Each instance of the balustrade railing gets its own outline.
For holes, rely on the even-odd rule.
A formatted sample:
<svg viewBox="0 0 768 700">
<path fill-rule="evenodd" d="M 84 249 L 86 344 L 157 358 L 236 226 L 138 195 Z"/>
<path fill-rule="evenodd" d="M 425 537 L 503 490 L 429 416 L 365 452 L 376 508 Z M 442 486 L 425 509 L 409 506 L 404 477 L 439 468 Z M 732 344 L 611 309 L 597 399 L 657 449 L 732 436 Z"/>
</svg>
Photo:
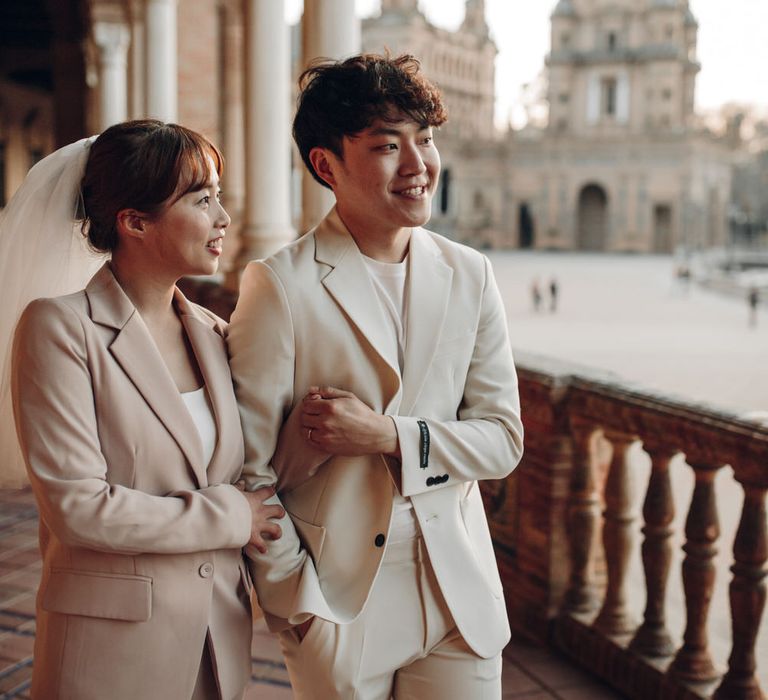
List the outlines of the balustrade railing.
<svg viewBox="0 0 768 700">
<path fill-rule="evenodd" d="M 766 597 L 768 454 L 768 427 L 704 406 L 637 389 L 611 376 L 566 367 L 551 361 L 526 356 L 518 358 L 527 452 L 520 466 L 503 487 L 486 485 L 487 505 L 504 577 L 511 620 L 519 633 L 548 641 L 632 698 L 670 698 L 763 699 L 759 675 L 768 675 L 768 629 L 759 666 L 756 653 Z M 729 571 L 716 554 L 731 543 L 721 533 L 719 510 L 734 505 L 719 498 L 716 478 L 729 465 L 745 497 L 732 549 L 733 564 Z M 716 610 L 718 616 L 728 615 L 732 633 L 728 661 L 713 658 L 712 598 L 716 585 L 723 585 L 728 577 L 730 611 Z M 682 459 L 692 474 L 693 487 L 683 529 L 675 526 L 676 504 L 686 506 L 672 488 L 671 464 Z M 670 585 L 677 566 L 686 617 L 681 639 L 669 628 Z M 633 566 L 643 568 L 645 601 L 637 601 L 635 581 L 630 581 Z M 638 466 L 638 456 L 645 452 L 645 467 Z M 640 484 L 650 462 L 647 484 Z"/>
</svg>

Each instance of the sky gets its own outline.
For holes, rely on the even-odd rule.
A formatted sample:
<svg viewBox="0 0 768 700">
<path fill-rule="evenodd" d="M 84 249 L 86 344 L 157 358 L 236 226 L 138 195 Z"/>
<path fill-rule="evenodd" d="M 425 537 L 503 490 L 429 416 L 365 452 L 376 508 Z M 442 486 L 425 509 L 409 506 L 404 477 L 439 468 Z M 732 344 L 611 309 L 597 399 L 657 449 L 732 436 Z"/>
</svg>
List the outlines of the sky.
<svg viewBox="0 0 768 700">
<path fill-rule="evenodd" d="M 764 38 L 768 23 L 768 0 L 690 0 L 690 6 L 699 23 L 698 56 L 702 69 L 697 78 L 696 97 L 696 111 L 708 111 L 730 102 L 753 104 L 768 110 L 768 41 Z M 486 0 L 486 18 L 499 51 L 496 64 L 496 122 L 500 127 L 511 121 L 517 127 L 522 126 L 525 119 L 520 97 L 522 86 L 535 80 L 544 65 L 544 56 L 549 51 L 550 30 L 549 17 L 558 0 Z M 433 24 L 449 29 L 458 28 L 464 15 L 465 0 L 419 0 L 419 7 Z M 378 15 L 381 0 L 355 0 L 358 15 L 362 17 Z M 286 15 L 289 22 L 298 21 L 302 0 L 286 0 Z"/>
</svg>

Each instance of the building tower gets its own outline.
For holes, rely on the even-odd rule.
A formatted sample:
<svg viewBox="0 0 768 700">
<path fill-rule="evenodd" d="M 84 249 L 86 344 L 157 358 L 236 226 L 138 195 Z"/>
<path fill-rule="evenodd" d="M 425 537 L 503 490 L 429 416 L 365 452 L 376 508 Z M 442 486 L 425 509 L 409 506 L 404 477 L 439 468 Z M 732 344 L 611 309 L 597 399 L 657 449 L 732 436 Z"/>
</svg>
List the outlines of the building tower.
<svg viewBox="0 0 768 700">
<path fill-rule="evenodd" d="M 613 135 L 620 138 L 647 132 L 681 132 L 691 128 L 693 119 L 695 78 L 700 68 L 696 60 L 697 24 L 685 0 L 559 0 L 551 19 L 551 52 L 548 58 L 549 74 L 548 100 L 550 107 L 549 129 L 557 133 L 567 133 L 584 137 Z"/>
</svg>

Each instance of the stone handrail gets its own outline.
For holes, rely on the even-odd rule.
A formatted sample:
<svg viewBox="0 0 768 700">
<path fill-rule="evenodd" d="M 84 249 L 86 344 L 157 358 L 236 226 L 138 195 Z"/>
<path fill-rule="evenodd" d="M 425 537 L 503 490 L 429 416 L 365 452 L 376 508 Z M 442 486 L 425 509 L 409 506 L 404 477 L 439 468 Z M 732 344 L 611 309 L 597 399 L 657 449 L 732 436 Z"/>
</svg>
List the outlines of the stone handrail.
<svg viewBox="0 0 768 700">
<path fill-rule="evenodd" d="M 765 604 L 768 549 L 765 501 L 768 488 L 768 427 L 708 406 L 641 389 L 614 376 L 529 355 L 517 355 L 526 438 L 526 455 L 515 473 L 506 481 L 484 484 L 484 493 L 505 584 L 512 623 L 520 633 L 553 643 L 633 698 L 764 698 L 756 674 L 755 645 Z M 718 572 L 714 560 L 720 532 L 715 475 L 728 464 L 745 497 L 734 545 L 729 593 L 733 643 L 726 673 L 722 676 L 711 659 L 707 627 L 711 596 Z M 682 644 L 677 649 L 667 628 L 665 604 L 668 578 L 673 561 L 672 526 L 675 508 L 669 473 L 670 460 L 682 453 L 696 480 L 685 526 L 682 571 L 686 621 Z M 630 447 L 639 441 L 651 460 L 650 477 L 644 495 L 641 554 L 636 554 L 635 474 Z M 632 556 L 641 556 L 645 578 L 646 608 L 641 624 L 633 619 L 628 607 L 628 573 Z"/>
</svg>

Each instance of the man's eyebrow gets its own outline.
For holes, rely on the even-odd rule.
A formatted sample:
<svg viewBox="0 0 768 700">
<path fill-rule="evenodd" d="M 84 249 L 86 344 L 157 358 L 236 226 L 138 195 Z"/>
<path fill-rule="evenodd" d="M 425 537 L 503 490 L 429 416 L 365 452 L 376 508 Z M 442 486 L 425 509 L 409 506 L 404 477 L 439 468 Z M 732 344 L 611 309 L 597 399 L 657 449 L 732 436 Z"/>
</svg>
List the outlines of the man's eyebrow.
<svg viewBox="0 0 768 700">
<path fill-rule="evenodd" d="M 389 136 L 401 136 L 404 130 L 389 126 L 380 126 L 371 130 L 369 133 L 372 136 L 386 135 Z M 429 125 L 422 126 L 419 126 L 418 132 L 429 130 L 432 127 Z"/>
<path fill-rule="evenodd" d="M 398 136 L 402 135 L 402 131 L 392 127 L 386 127 L 382 126 L 374 129 L 370 131 L 370 135 L 375 136 L 381 135 Z"/>
</svg>

